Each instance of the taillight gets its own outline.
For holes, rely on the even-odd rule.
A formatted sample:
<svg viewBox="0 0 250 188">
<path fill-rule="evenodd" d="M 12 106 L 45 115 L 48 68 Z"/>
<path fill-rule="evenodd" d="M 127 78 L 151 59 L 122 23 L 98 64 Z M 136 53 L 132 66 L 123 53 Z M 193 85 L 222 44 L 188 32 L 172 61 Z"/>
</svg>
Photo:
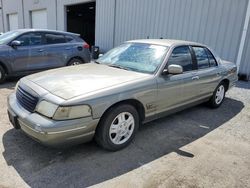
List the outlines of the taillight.
<svg viewBox="0 0 250 188">
<path fill-rule="evenodd" d="M 89 44 L 85 43 L 83 46 L 83 48 L 88 49 L 90 48 Z"/>
</svg>

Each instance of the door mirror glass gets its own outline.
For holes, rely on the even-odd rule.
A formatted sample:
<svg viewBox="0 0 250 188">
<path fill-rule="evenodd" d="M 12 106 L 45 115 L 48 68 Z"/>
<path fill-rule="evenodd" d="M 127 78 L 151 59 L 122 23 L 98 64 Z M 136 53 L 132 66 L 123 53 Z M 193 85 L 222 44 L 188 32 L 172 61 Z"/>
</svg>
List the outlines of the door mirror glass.
<svg viewBox="0 0 250 188">
<path fill-rule="evenodd" d="M 21 42 L 17 40 L 15 40 L 11 42 L 11 46 L 15 48 L 16 47 L 21 45 Z"/>
<path fill-rule="evenodd" d="M 167 72 L 170 74 L 182 74 L 183 72 L 183 67 L 179 65 L 173 64 L 172 64 L 168 66 Z"/>
</svg>

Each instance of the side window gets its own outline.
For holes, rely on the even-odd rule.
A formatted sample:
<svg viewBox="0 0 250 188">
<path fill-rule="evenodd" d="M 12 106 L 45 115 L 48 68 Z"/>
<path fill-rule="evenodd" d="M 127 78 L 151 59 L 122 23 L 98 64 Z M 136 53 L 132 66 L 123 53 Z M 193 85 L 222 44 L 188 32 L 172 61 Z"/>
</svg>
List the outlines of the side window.
<svg viewBox="0 0 250 188">
<path fill-rule="evenodd" d="M 71 36 L 67 35 L 65 36 L 66 42 L 70 42 L 74 41 L 74 38 Z"/>
<path fill-rule="evenodd" d="M 210 67 L 214 67 L 217 66 L 217 63 L 214 57 L 211 52 L 207 49 L 206 50 L 207 54 L 209 59 Z"/>
<path fill-rule="evenodd" d="M 45 33 L 45 40 L 46 44 L 54 44 L 65 43 L 66 41 L 64 35 L 51 33 Z"/>
<path fill-rule="evenodd" d="M 21 46 L 25 46 L 40 45 L 42 44 L 42 35 L 39 33 L 27 33 L 29 34 L 24 34 L 14 40 L 17 40 L 21 42 Z"/>
<path fill-rule="evenodd" d="M 208 56 L 206 52 L 205 48 L 199 47 L 193 47 L 193 49 L 195 53 L 196 59 L 197 59 L 198 69 L 210 68 L 209 67 L 209 61 Z"/>
<path fill-rule="evenodd" d="M 181 65 L 183 67 L 183 71 L 189 71 L 193 69 L 192 58 L 190 51 L 188 46 L 183 46 L 179 47 L 176 47 L 173 51 L 168 61 L 168 65 L 174 64 Z"/>
</svg>

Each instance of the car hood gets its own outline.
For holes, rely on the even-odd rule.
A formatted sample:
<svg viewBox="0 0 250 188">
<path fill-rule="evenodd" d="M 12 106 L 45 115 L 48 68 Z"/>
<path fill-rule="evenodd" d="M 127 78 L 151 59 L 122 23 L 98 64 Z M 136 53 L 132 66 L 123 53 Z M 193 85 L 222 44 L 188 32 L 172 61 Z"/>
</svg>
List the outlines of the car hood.
<svg viewBox="0 0 250 188">
<path fill-rule="evenodd" d="M 97 92 L 104 89 L 117 86 L 121 84 L 127 83 L 150 76 L 151 75 L 130 71 L 125 70 L 94 63 L 89 63 L 87 64 L 67 67 L 56 69 L 51 70 L 39 73 L 28 76 L 25 78 L 31 81 L 53 94 L 67 100 L 78 96 L 88 94 L 92 92 Z"/>
</svg>

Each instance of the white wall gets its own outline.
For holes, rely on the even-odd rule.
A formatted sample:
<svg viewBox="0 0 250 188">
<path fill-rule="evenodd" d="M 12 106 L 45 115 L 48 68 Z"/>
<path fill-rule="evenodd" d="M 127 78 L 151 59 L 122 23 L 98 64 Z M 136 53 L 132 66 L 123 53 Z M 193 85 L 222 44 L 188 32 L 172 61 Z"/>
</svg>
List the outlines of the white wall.
<svg viewBox="0 0 250 188">
<path fill-rule="evenodd" d="M 4 30 L 5 32 L 8 31 L 8 15 L 11 14 L 18 14 L 18 28 L 24 28 L 23 10 L 22 1 L 20 0 L 2 0 L 3 14 L 3 18 Z"/>
<path fill-rule="evenodd" d="M 56 16 L 56 0 L 24 0 L 24 12 L 25 24 L 25 28 L 31 28 L 32 26 L 32 11 L 35 11 L 46 10 L 47 14 L 47 24 L 44 23 L 40 25 L 44 27 L 47 25 L 47 29 L 51 29 L 55 30 L 57 29 Z M 43 21 L 42 19 L 41 21 Z"/>
<path fill-rule="evenodd" d="M 41 29 L 48 29 L 48 22 L 47 9 L 43 9 L 41 10 L 35 10 L 31 11 L 31 26 L 32 28 Z"/>
<path fill-rule="evenodd" d="M 10 30 L 10 31 L 18 29 L 18 14 L 16 13 L 11 13 L 13 14 L 9 14 L 7 15 L 8 23 L 8 30 Z"/>
</svg>

